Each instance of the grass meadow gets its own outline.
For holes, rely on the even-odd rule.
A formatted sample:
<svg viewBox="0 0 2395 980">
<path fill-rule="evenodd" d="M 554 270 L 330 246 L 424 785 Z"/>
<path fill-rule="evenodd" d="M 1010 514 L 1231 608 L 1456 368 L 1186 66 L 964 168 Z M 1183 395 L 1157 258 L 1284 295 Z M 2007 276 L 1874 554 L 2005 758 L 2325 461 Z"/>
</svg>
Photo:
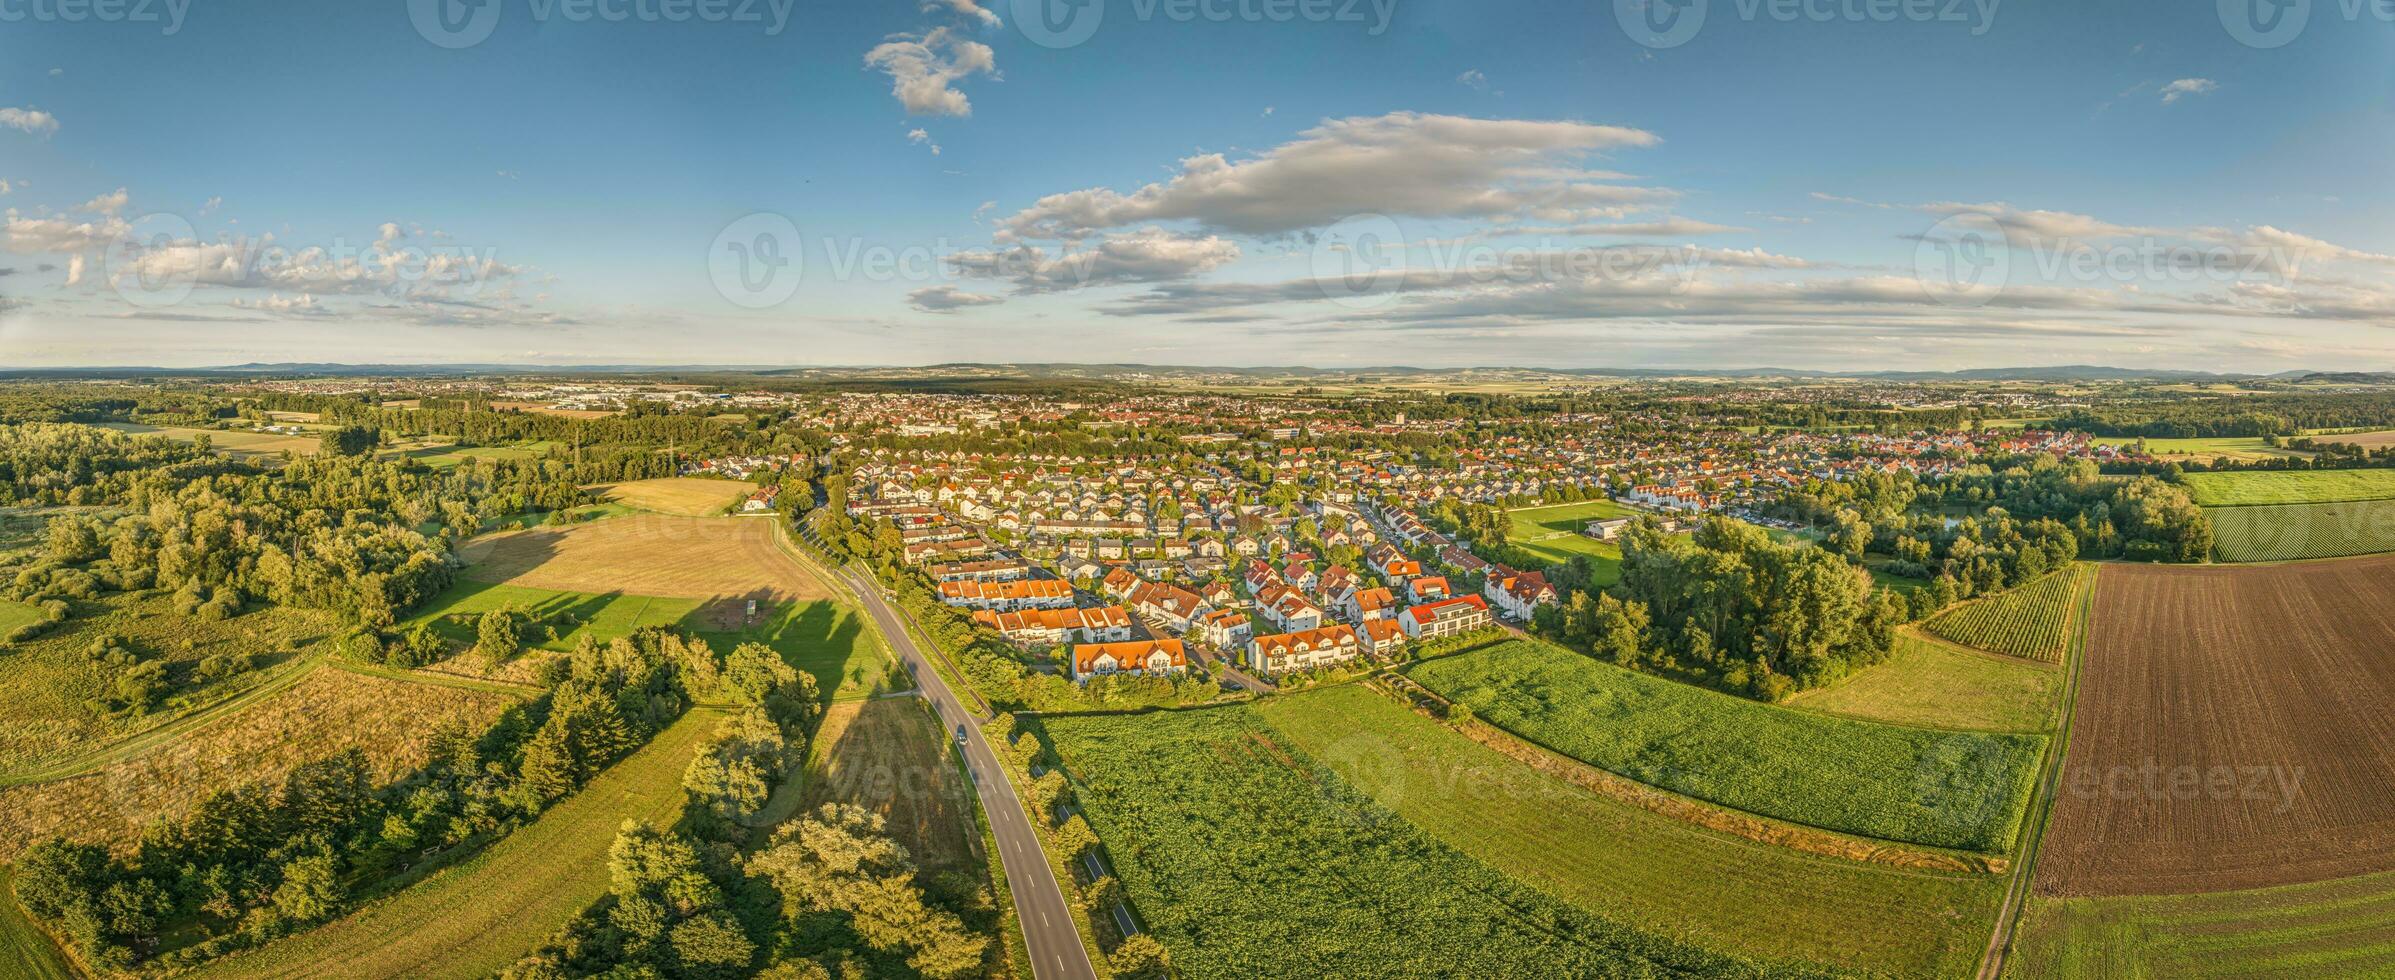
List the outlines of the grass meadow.
<svg viewBox="0 0 2395 980">
<path fill-rule="evenodd" d="M 1618 581 L 1621 552 L 1616 544 L 1596 540 L 1580 533 L 1589 521 L 1608 518 L 1634 516 L 1642 512 L 1602 499 L 1577 503 L 1516 509 L 1507 512 L 1510 523 L 1508 546 L 1535 560 L 1536 564 L 1561 564 L 1576 555 L 1588 555 L 1598 567 L 1598 586 L 1610 585 Z"/>
<path fill-rule="evenodd" d="M 2381 977 L 2395 975 L 2395 872 L 2292 886 L 2201 894 L 2094 898 L 2031 898 L 2018 928 L 2003 976 L 2019 980 L 2069 980 L 2116 977 Z"/>
<path fill-rule="evenodd" d="M 2304 471 L 2245 471 L 2185 474 L 2183 480 L 2197 504 L 2209 508 L 2261 505 L 2331 503 L 2395 499 L 2395 469 L 2351 469 Z"/>
<path fill-rule="evenodd" d="M 1961 648 L 1933 638 L 1907 632 L 1899 635 L 1898 644 L 1888 660 L 1858 672 L 1835 685 L 1799 693 L 1786 703 L 1793 708 L 1887 724 L 1984 731 L 2051 732 L 2055 725 L 2066 676 L 2061 668 Z"/>
<path fill-rule="evenodd" d="M 1517 762 L 1390 698 L 1353 684 L 1259 702 L 1258 712 L 1278 734 L 1359 790 L 1449 846 L 1592 914 L 1766 961 L 1794 961 L 1898 975 L 1960 976 L 1974 966 L 1985 946 L 2002 888 L 1995 876 L 1964 873 L 1940 874 L 1817 856 L 1717 833 L 1586 790 Z"/>
<path fill-rule="evenodd" d="M 679 819 L 685 799 L 681 776 L 693 757 L 722 720 L 719 712 L 696 708 L 525 827 L 471 857 L 319 928 L 207 964 L 188 976 L 207 978 L 405 977 L 460 980 L 488 977 L 504 970 L 600 897 L 609 886 L 608 850 L 622 822 L 635 818 L 668 827 Z"/>
<path fill-rule="evenodd" d="M 1551 750 L 1639 782 L 1760 816 L 1888 841 L 1993 854 L 2008 853 L 2016 839 L 2047 738 L 2039 735 L 1956 732 L 1872 723 L 1767 705 L 1627 670 L 1541 642 L 1513 641 L 1474 652 L 1422 661 L 1404 669 L 1407 676 L 1448 699 L 1467 704 L 1477 717 Z"/>
<path fill-rule="evenodd" d="M 0 976 L 18 980 L 72 980 L 79 975 L 72 969 L 59 949 L 19 906 L 14 896 L 12 875 L 8 868 L 0 865 Z"/>
</svg>

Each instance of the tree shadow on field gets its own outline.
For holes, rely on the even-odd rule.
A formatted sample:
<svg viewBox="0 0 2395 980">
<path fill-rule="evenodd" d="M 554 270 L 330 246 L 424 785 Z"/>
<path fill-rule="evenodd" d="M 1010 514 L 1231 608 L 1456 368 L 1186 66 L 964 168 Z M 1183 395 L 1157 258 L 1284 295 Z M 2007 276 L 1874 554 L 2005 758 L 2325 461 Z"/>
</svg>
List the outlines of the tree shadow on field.
<svg viewBox="0 0 2395 980">
<path fill-rule="evenodd" d="M 794 604 L 783 600 L 775 590 L 760 588 L 739 596 L 719 597 L 701 604 L 676 625 L 701 636 L 720 651 L 745 642 L 765 643 L 783 656 L 786 663 L 814 677 L 820 692 L 820 702 L 827 706 L 845 682 L 870 683 L 869 667 L 859 648 L 864 624 L 825 599 Z M 758 611 L 754 618 L 746 616 L 747 603 L 755 601 Z"/>
</svg>

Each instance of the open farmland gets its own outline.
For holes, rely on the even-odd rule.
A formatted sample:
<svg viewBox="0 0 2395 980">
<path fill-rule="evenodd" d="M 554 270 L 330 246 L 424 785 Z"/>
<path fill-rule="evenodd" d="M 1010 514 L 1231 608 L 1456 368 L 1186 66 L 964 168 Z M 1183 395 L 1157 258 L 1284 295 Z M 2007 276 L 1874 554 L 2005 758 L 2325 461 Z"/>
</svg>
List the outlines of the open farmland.
<svg viewBox="0 0 2395 980">
<path fill-rule="evenodd" d="M 1360 792 L 1274 731 L 1253 706 L 1236 706 L 1132 716 L 1060 716 L 1043 721 L 1134 910 L 1171 953 L 1176 974 L 1196 980 L 1266 976 L 1463 976 L 1762 975 L 1751 966 L 1593 916 L 1449 847 Z"/>
<path fill-rule="evenodd" d="M 543 527 L 483 536 L 465 544 L 460 553 L 471 564 L 463 576 L 476 581 L 600 595 L 615 593 L 708 600 L 728 610 L 745 606 L 745 601 L 804 601 L 829 597 L 824 587 L 779 548 L 771 520 L 731 518 L 711 519 L 635 514 L 565 527 Z"/>
<path fill-rule="evenodd" d="M 135 435 L 157 435 L 183 442 L 196 442 L 202 435 L 207 438 L 213 451 L 227 455 L 250 456 L 266 456 L 289 452 L 299 456 L 316 453 L 322 444 L 316 435 L 293 435 L 251 430 L 224 430 L 171 426 L 162 427 L 135 423 L 98 423 L 99 427 Z"/>
<path fill-rule="evenodd" d="M 2075 562 L 2067 568 L 2002 593 L 1969 602 L 1935 616 L 1923 624 L 1928 631 L 1949 640 L 1988 651 L 2051 663 L 2062 663 L 2069 644 L 2082 628 L 2088 596 L 2097 575 L 2093 565 Z"/>
<path fill-rule="evenodd" d="M 1928 727 L 1996 731 L 2044 732 L 2053 730 L 2066 677 L 2061 668 L 1965 649 L 1907 631 L 1899 634 L 1897 645 L 1888 660 L 1858 672 L 1832 686 L 1799 693 L 1787 702 L 1791 707 L 1871 721 Z"/>
<path fill-rule="evenodd" d="M 2038 735 L 1952 732 L 1869 723 L 1762 704 L 1615 667 L 1545 643 L 1515 641 L 1479 651 L 1424 661 L 1406 668 L 1407 675 L 1436 693 L 1469 706 L 1477 716 L 1540 745 L 1630 779 L 1761 816 L 1884 840 L 1989 853 L 2005 853 L 2014 845 L 2046 738 Z"/>
<path fill-rule="evenodd" d="M 219 717 L 175 739 L 92 772 L 59 780 L 0 788 L 0 860 L 10 859 L 34 841 L 60 835 L 82 842 L 124 846 L 134 843 L 147 823 L 184 818 L 209 794 L 252 783 L 277 781 L 301 765 L 355 748 L 364 750 L 379 780 L 390 781 L 422 765 L 426 738 L 442 724 L 455 722 L 474 732 L 485 728 L 513 698 L 499 693 L 371 677 L 319 665 L 289 688 Z"/>
<path fill-rule="evenodd" d="M 503 607 L 523 611 L 542 621 L 559 625 L 555 640 L 539 630 L 525 640 L 527 646 L 554 651 L 571 651 L 585 635 L 604 641 L 623 636 L 641 627 L 674 625 L 691 616 L 700 605 L 696 599 L 617 594 L 590 594 L 461 580 L 427 603 L 421 611 L 399 626 L 402 632 L 427 623 L 450 641 L 468 646 L 475 642 L 477 622 L 482 613 Z"/>
<path fill-rule="evenodd" d="M 2381 977 L 2395 975 L 2395 872 L 2277 888 L 2202 894 L 2031 900 L 2006 963 L 2005 976 L 2025 980 L 2067 980 L 2090 977 Z"/>
<path fill-rule="evenodd" d="M 2386 654 L 2395 629 L 2395 558 L 2370 558 L 2255 568 L 2113 565 L 2102 572 L 2060 795 L 2039 865 L 2038 890 L 2049 896 L 2171 894 L 2271 886 L 2395 869 L 2395 658 Z"/>
<path fill-rule="evenodd" d="M 22 776 L 105 743 L 156 728 L 271 680 L 278 666 L 335 632 L 335 621 L 325 614 L 284 607 L 257 609 L 219 621 L 175 614 L 171 594 L 114 595 L 98 601 L 76 601 L 76 616 L 34 638 L 0 651 L 0 780 Z M 106 690 L 107 671 L 84 654 L 91 641 L 104 632 L 116 637 L 146 660 L 165 662 L 177 691 L 146 715 L 104 714 L 88 704 Z M 214 683 L 195 683 L 195 665 L 211 655 L 236 652 L 256 655 L 258 668 Z"/>
<path fill-rule="evenodd" d="M 2237 462 L 2249 462 L 2267 459 L 2291 457 L 2309 457 L 2311 453 L 2269 445 L 2261 436 L 2233 437 L 2151 438 L 2143 439 L 2149 453 L 2164 461 L 2211 461 L 2224 459 Z M 2099 437 L 2094 442 L 2106 445 L 2127 446 L 2140 441 L 2132 437 Z"/>
<path fill-rule="evenodd" d="M 602 488 L 603 499 L 641 509 L 675 516 L 702 517 L 721 515 L 729 507 L 757 489 L 753 484 L 731 480 L 694 478 L 664 478 L 616 484 Z"/>
<path fill-rule="evenodd" d="M 1960 976 L 1977 964 L 2003 887 L 1996 876 L 1966 873 L 1937 874 L 1816 856 L 1720 834 L 1589 791 L 1513 760 L 1389 698 L 1356 685 L 1346 685 L 1260 702 L 1257 711 L 1281 735 L 1359 790 L 1447 845 L 1556 897 L 1614 922 L 1628 923 L 1748 956 L 1914 976 Z"/>
<path fill-rule="evenodd" d="M 824 697 L 835 702 L 870 696 L 884 679 L 891 662 L 876 632 L 869 629 L 863 616 L 851 608 L 827 599 L 763 607 L 756 622 L 729 630 L 714 629 L 707 608 L 682 625 L 717 649 L 727 651 L 742 642 L 759 642 L 774 648 L 794 667 L 814 676 Z"/>
<path fill-rule="evenodd" d="M 2378 430 L 2374 431 L 2324 434 L 2310 436 L 2316 441 L 2324 443 L 2340 443 L 2369 448 L 2381 448 L 2395 445 L 2395 430 Z"/>
<path fill-rule="evenodd" d="M 927 874 L 961 870 L 976 874 L 981 870 L 976 846 L 980 837 L 973 801 L 951 756 L 948 737 L 920 701 L 910 698 L 869 700 L 830 707 L 815 732 L 795 812 L 812 812 L 826 803 L 852 803 L 884 816 L 890 836 L 904 847 Z"/>
<path fill-rule="evenodd" d="M 2231 562 L 2262 562 L 2341 557 L 2395 551 L 2395 499 L 2356 502 L 2213 508 L 2205 512 L 2214 529 L 2216 558 Z"/>
<path fill-rule="evenodd" d="M 2262 505 L 2351 502 L 2395 498 L 2395 469 L 2351 469 L 2306 471 L 2245 471 L 2187 474 L 2182 478 L 2196 504 L 2208 508 Z"/>
<path fill-rule="evenodd" d="M 608 850 L 622 822 L 635 819 L 670 827 L 684 806 L 682 775 L 694 754 L 721 721 L 721 713 L 700 709 L 691 711 L 533 822 L 465 861 L 319 928 L 208 964 L 190 975 L 200 977 L 483 978 L 505 969 L 605 893 L 609 884 Z"/>
</svg>

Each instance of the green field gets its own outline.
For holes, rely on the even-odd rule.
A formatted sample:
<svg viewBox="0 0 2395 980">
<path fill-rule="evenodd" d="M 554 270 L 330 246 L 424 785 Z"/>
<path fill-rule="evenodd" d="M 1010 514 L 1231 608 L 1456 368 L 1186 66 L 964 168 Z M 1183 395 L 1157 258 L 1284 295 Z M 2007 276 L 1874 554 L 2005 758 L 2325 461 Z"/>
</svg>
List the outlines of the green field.
<svg viewBox="0 0 2395 980">
<path fill-rule="evenodd" d="M 1763 704 L 1633 672 L 1541 642 L 1515 641 L 1471 653 L 1423 661 L 1404 669 L 1408 676 L 1441 695 L 1467 704 L 1480 718 L 1557 752 L 1634 780 L 1720 805 L 1790 822 L 1885 840 L 1987 853 L 2005 853 L 2015 843 L 2046 737 L 2037 735 L 1951 732 L 1862 722 Z"/>
<path fill-rule="evenodd" d="M 212 963 L 190 975 L 205 977 L 340 977 L 482 978 L 506 968 L 596 900 L 609 887 L 608 850 L 622 822 L 635 818 L 668 827 L 679 819 L 685 797 L 681 778 L 695 752 L 716 729 L 722 715 L 701 708 L 688 713 L 639 750 L 597 776 L 579 792 L 553 806 L 532 823 L 463 862 L 322 927 Z"/>
<path fill-rule="evenodd" d="M 2214 554 L 2221 561 L 2252 562 L 2341 557 L 2395 551 L 2395 499 L 2359 502 L 2216 508 L 2206 511 L 2215 535 Z"/>
<path fill-rule="evenodd" d="M 2353 469 L 2347 470 L 2289 471 L 2249 471 L 2184 474 L 2183 481 L 2197 504 L 2207 508 L 2308 503 L 2332 503 L 2395 499 L 2395 469 Z"/>
<path fill-rule="evenodd" d="M 1188 979 L 1348 976 L 1758 976 L 1760 972 L 1675 941 L 1621 927 L 1552 898 L 1440 842 L 1360 792 L 1270 727 L 1253 705 L 1123 716 L 1058 716 L 1043 721 L 1134 910 L 1171 953 L 1175 974 Z"/>
<path fill-rule="evenodd" d="M 1927 727 L 1993 731 L 2051 732 L 2065 676 L 2059 668 L 1959 648 L 1931 638 L 1903 633 L 1889 660 L 1860 671 L 1835 685 L 1797 694 L 1787 704 L 1807 710 L 1876 722 Z"/>
<path fill-rule="evenodd" d="M 705 639 L 716 651 L 725 652 L 745 641 L 771 645 L 797 668 L 815 676 L 820 689 L 835 701 L 868 696 L 884 675 L 887 658 L 861 618 L 845 607 L 825 600 L 800 603 L 764 604 L 754 625 L 722 630 L 701 600 L 614 594 L 598 595 L 460 580 L 400 627 L 403 631 L 424 622 L 455 643 L 472 645 L 478 616 L 489 610 L 512 607 L 543 617 L 570 614 L 580 625 L 560 629 L 556 640 L 540 633 L 526 642 L 534 648 L 570 652 L 586 634 L 605 642 L 646 626 L 679 627 Z"/>
<path fill-rule="evenodd" d="M 2207 460 L 2228 459 L 2241 462 L 2284 457 L 2310 457 L 2309 453 L 2267 445 L 2262 436 L 2236 437 L 2152 438 L 2144 440 L 2149 453 L 2163 459 Z M 2139 441 L 2133 437 L 2099 437 L 2093 441 L 2103 445 L 2126 446 Z"/>
<path fill-rule="evenodd" d="M 1644 513 L 1607 500 L 1593 500 L 1579 503 L 1525 508 L 1508 511 L 1510 525 L 1508 546 L 1541 564 L 1561 564 L 1576 555 L 1587 555 L 1595 561 L 1599 572 L 1597 586 L 1609 585 L 1618 580 L 1621 553 L 1617 544 L 1599 541 L 1581 533 L 1588 521 L 1607 518 L 1633 516 Z"/>
<path fill-rule="evenodd" d="M 2075 980 L 2082 978 L 2273 977 L 2395 977 L 2395 872 L 2369 876 L 2269 889 L 2188 895 L 2061 899 L 2039 897 L 2029 900 L 2003 975 L 2022 980 Z"/>
<path fill-rule="evenodd" d="M 1447 845 L 1592 914 L 1749 956 L 1913 976 L 1962 976 L 1975 966 L 1986 944 L 2003 885 L 1996 876 L 1921 872 L 1803 854 L 1786 848 L 1721 835 L 1588 791 L 1530 768 L 1364 687 L 1345 685 L 1259 702 L 1260 715 L 1296 748 L 1331 768 L 1339 777 Z"/>
<path fill-rule="evenodd" d="M 0 866 L 0 976 L 16 980 L 70 980 L 77 975 L 65 961 L 57 947 L 22 910 L 14 897 L 12 877 L 8 867 Z"/>
<path fill-rule="evenodd" d="M 38 608 L 23 602 L 0 600 L 0 636 L 3 636 L 22 626 L 40 621 L 43 615 Z"/>
<path fill-rule="evenodd" d="M 2097 575 L 2094 564 L 2074 563 L 2070 567 L 2001 593 L 1965 603 L 1929 619 L 1923 625 L 1926 630 L 1948 640 L 1987 651 L 2051 663 L 2061 663 L 2072 636 L 2086 626 L 2081 612 Z"/>
</svg>

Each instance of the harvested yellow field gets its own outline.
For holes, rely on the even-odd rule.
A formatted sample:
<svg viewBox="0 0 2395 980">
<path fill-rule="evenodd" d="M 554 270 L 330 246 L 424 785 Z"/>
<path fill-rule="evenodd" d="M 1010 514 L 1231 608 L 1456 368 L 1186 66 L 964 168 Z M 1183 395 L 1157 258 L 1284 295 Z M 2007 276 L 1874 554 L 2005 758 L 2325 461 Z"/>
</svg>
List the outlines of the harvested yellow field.
<svg viewBox="0 0 2395 980">
<path fill-rule="evenodd" d="M 771 520 L 751 518 L 696 518 L 655 515 L 629 515 L 580 525 L 536 528 L 488 535 L 467 543 L 459 553 L 471 564 L 463 573 L 469 580 L 567 592 L 703 599 L 728 605 L 812 600 L 831 597 L 824 587 L 779 547 Z"/>
<path fill-rule="evenodd" d="M 666 478 L 616 484 L 602 488 L 603 499 L 637 508 L 672 515 L 692 517 L 717 516 L 755 490 L 753 485 L 732 480 L 688 478 Z"/>
<path fill-rule="evenodd" d="M 316 453 L 321 445 L 319 437 L 312 435 L 292 435 L 258 431 L 208 429 L 174 426 L 163 427 L 132 423 L 103 423 L 98 426 L 133 435 L 158 435 L 184 442 L 195 442 L 204 435 L 214 451 L 225 454 L 268 455 L 290 452 L 296 455 L 306 455 Z"/>
<path fill-rule="evenodd" d="M 35 841 L 59 834 L 78 841 L 124 846 L 134 843 L 147 822 L 183 817 L 214 792 L 263 781 L 278 781 L 301 765 L 359 747 L 373 763 L 378 779 L 388 782 L 425 762 L 425 738 L 444 723 L 459 722 L 476 731 L 487 726 L 514 697 L 489 691 L 372 677 L 329 666 L 317 667 L 290 688 L 150 750 L 89 773 L 55 781 L 0 788 L 0 861 L 8 860 Z"/>
<path fill-rule="evenodd" d="M 587 419 L 605 418 L 618 414 L 614 411 L 566 409 L 558 408 L 543 403 L 518 401 L 494 401 L 489 404 L 495 410 L 559 416 L 568 418 Z"/>
</svg>

